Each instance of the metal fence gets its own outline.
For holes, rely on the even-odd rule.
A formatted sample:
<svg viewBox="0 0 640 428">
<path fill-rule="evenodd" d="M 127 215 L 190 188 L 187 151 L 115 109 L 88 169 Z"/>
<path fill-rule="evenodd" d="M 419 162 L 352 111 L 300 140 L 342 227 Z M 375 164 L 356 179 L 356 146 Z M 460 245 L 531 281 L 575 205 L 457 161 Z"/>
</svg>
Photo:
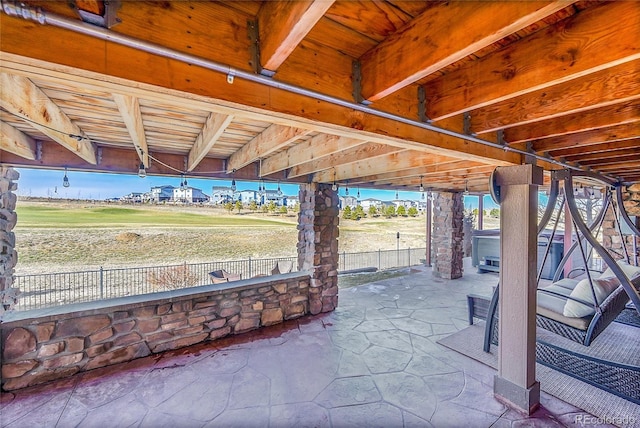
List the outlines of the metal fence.
<svg viewBox="0 0 640 428">
<path fill-rule="evenodd" d="M 221 270 L 238 275 L 243 279 L 269 275 L 278 262 L 291 262 L 296 270 L 297 256 L 292 257 L 249 259 L 230 261 L 130 268 L 104 269 L 87 271 L 24 275 L 16 275 L 14 286 L 22 290 L 16 309 L 21 310 L 37 309 L 75 303 L 115 298 L 211 284 L 210 272 Z M 355 253 L 339 253 L 339 271 L 345 271 L 369 268 L 375 268 L 381 270 L 418 264 L 425 256 L 425 249 L 409 249 L 405 249 Z"/>
</svg>

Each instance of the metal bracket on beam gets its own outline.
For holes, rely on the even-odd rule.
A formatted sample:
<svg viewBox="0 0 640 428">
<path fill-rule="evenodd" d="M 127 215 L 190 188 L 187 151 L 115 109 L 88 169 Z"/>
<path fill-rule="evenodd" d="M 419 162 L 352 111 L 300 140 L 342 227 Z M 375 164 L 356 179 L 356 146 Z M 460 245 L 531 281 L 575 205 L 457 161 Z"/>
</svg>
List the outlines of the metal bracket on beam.
<svg viewBox="0 0 640 428">
<path fill-rule="evenodd" d="M 105 8 L 104 15 L 99 15 L 79 8 L 76 1 L 72 0 L 71 4 L 76 10 L 82 21 L 108 29 L 120 23 L 121 19 L 117 17 L 117 11 L 121 6 L 121 0 L 105 0 L 104 3 Z"/>
<path fill-rule="evenodd" d="M 471 114 L 468 112 L 464 112 L 463 115 L 463 130 L 464 134 L 472 136 L 474 136 L 477 134 L 472 133 L 471 128 Z"/>
<path fill-rule="evenodd" d="M 36 141 L 35 154 L 35 160 L 40 161 L 42 158 L 42 142 L 38 140 Z"/>
<path fill-rule="evenodd" d="M 362 97 L 361 88 L 362 77 L 361 70 L 361 63 L 357 60 L 352 61 L 352 80 L 353 90 L 352 95 L 355 102 L 359 104 L 365 105 L 369 105 L 372 103 Z"/>
<path fill-rule="evenodd" d="M 527 142 L 526 147 L 526 151 L 532 154 L 529 154 L 525 155 L 524 162 L 527 164 L 536 165 L 537 163 L 537 158 L 538 157 L 534 156 L 533 146 L 532 142 Z"/>
<path fill-rule="evenodd" d="M 419 121 L 425 123 L 432 123 L 432 119 L 429 119 L 426 113 L 426 92 L 424 86 L 418 86 L 418 113 Z"/>
<path fill-rule="evenodd" d="M 258 21 L 250 20 L 247 21 L 248 37 L 251 42 L 250 45 L 250 63 L 254 72 L 261 75 L 268 77 L 272 77 L 275 75 L 275 71 L 273 71 L 262 68 L 260 60 L 260 45 L 259 34 Z"/>
</svg>

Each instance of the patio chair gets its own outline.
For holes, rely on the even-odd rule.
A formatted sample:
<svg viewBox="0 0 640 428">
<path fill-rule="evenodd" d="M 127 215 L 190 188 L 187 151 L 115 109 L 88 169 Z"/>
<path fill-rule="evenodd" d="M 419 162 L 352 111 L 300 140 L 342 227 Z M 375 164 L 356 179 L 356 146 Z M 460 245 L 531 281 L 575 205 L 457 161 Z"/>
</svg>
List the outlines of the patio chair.
<svg viewBox="0 0 640 428">
<path fill-rule="evenodd" d="M 230 273 L 223 269 L 213 271 L 208 273 L 211 279 L 212 284 L 235 281 L 242 279 L 240 274 Z"/>
<path fill-rule="evenodd" d="M 271 272 L 272 275 L 288 273 L 292 271 L 293 267 L 293 262 L 289 261 L 278 261 L 274 267 Z"/>
</svg>

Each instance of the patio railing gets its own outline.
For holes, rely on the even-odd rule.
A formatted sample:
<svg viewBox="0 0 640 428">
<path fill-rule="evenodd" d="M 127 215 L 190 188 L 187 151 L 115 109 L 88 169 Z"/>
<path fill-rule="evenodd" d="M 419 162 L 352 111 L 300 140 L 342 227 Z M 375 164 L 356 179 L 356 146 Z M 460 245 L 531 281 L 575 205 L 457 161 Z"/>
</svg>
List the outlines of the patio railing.
<svg viewBox="0 0 640 428">
<path fill-rule="evenodd" d="M 189 264 L 127 268 L 100 268 L 96 270 L 42 274 L 16 275 L 14 286 L 22 290 L 16 310 L 30 310 L 69 304 L 145 294 L 173 289 L 197 286 L 211 283 L 210 272 L 223 269 L 227 272 L 240 275 L 241 279 L 270 275 L 277 262 L 292 262 L 295 271 L 297 264 L 297 256 L 288 257 L 255 259 L 250 257 L 242 260 Z M 347 271 L 370 268 L 381 270 L 418 264 L 425 256 L 425 248 L 408 248 L 396 250 L 380 250 L 371 252 L 349 253 L 344 252 L 339 254 L 339 271 Z"/>
</svg>

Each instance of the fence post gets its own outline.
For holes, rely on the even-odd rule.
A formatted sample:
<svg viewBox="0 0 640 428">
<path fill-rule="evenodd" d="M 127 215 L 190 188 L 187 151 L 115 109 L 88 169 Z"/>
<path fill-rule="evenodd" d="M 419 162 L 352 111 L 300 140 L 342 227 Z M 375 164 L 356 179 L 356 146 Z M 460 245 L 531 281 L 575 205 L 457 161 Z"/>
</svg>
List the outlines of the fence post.
<svg viewBox="0 0 640 428">
<path fill-rule="evenodd" d="M 411 264 L 411 247 L 408 247 L 408 265 L 410 268 Z"/>
<path fill-rule="evenodd" d="M 252 265 L 251 256 L 249 256 L 248 259 L 248 278 L 252 278 Z"/>
<path fill-rule="evenodd" d="M 100 285 L 99 283 L 100 289 L 100 298 L 103 299 L 104 299 L 104 287 L 103 283 L 104 283 L 103 279 L 104 275 L 103 273 L 104 271 L 102 265 L 100 268 Z"/>
<path fill-rule="evenodd" d="M 381 249 L 379 249 L 378 252 L 378 270 L 381 270 Z"/>
<path fill-rule="evenodd" d="M 346 270 L 346 253 L 347 252 L 343 251 L 343 261 L 342 265 L 341 270 Z"/>
</svg>

